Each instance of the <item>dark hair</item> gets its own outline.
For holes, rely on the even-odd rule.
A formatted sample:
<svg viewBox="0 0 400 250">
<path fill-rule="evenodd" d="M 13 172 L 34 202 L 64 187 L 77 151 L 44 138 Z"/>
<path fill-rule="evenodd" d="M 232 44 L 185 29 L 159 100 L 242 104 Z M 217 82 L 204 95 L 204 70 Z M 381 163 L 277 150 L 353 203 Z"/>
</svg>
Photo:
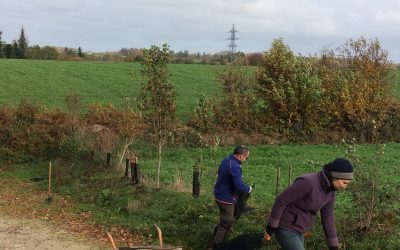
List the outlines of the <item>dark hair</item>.
<svg viewBox="0 0 400 250">
<path fill-rule="evenodd" d="M 249 150 L 246 146 L 242 145 L 238 145 L 240 146 L 237 146 L 234 150 L 233 154 L 235 155 L 239 155 L 246 154 L 250 151 Z"/>
</svg>

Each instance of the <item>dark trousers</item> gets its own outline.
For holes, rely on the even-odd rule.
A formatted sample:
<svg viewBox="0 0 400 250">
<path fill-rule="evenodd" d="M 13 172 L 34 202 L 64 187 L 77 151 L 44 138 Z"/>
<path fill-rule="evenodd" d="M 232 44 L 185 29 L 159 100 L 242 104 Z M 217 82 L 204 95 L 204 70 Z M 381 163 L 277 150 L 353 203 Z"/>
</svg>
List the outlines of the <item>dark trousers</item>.
<svg viewBox="0 0 400 250">
<path fill-rule="evenodd" d="M 234 222 L 234 206 L 233 204 L 229 204 L 223 203 L 216 201 L 220 211 L 220 219 L 219 224 L 215 227 L 214 232 L 214 236 L 213 245 L 222 243 L 229 235 L 230 231 L 230 230 Z"/>
</svg>

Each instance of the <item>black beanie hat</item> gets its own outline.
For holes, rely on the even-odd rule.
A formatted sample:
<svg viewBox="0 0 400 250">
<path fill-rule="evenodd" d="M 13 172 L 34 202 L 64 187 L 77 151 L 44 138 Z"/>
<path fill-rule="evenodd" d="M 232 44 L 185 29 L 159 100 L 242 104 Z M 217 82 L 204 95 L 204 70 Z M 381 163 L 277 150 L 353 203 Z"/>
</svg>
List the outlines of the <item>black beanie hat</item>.
<svg viewBox="0 0 400 250">
<path fill-rule="evenodd" d="M 325 171 L 329 176 L 330 177 L 338 179 L 348 180 L 352 180 L 353 178 L 353 168 L 351 164 L 348 160 L 341 158 L 337 158 L 332 162 L 324 166 Z"/>
</svg>

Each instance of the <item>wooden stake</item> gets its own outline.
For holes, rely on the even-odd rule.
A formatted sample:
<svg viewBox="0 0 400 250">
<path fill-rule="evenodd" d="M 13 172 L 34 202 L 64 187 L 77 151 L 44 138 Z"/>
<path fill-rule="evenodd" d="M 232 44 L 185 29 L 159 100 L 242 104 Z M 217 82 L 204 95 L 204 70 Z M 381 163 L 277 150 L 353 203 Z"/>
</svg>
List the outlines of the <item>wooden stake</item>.
<svg viewBox="0 0 400 250">
<path fill-rule="evenodd" d="M 277 197 L 279 192 L 280 178 L 280 167 L 277 167 L 276 180 L 276 185 L 275 196 L 275 200 L 276 198 Z"/>
<path fill-rule="evenodd" d="M 154 226 L 157 232 L 158 240 L 159 238 L 159 243 L 161 247 L 163 246 L 163 242 L 161 229 L 155 224 L 154 225 Z"/>
<path fill-rule="evenodd" d="M 113 238 L 110 233 L 107 232 L 107 235 L 110 242 L 113 250 L 118 250 L 118 248 L 117 248 L 113 239 Z"/>
<path fill-rule="evenodd" d="M 52 164 L 53 163 L 49 162 L 48 175 L 48 195 L 50 198 L 51 194 L 51 176 L 52 168 Z"/>
</svg>

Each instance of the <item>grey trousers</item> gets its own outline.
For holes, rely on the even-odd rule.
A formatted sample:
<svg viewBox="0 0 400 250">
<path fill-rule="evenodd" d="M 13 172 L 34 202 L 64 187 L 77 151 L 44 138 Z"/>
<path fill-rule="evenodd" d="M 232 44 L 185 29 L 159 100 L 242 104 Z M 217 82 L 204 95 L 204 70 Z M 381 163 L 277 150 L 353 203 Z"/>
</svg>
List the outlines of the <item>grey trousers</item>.
<svg viewBox="0 0 400 250">
<path fill-rule="evenodd" d="M 227 204 L 216 201 L 220 211 L 220 219 L 219 224 L 215 227 L 214 232 L 214 238 L 213 243 L 215 244 L 219 244 L 226 240 L 229 236 L 230 230 L 234 222 L 234 205 L 232 204 Z"/>
</svg>

